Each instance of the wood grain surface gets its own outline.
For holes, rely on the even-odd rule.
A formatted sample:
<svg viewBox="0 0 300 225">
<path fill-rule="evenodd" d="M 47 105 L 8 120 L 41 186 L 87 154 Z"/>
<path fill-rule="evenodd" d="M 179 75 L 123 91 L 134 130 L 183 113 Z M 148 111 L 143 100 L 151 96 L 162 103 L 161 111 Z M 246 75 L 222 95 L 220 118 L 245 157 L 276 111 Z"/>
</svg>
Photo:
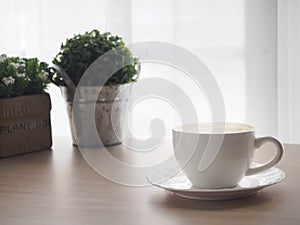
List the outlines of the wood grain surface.
<svg viewBox="0 0 300 225">
<path fill-rule="evenodd" d="M 0 160 L 0 225 L 18 224 L 23 225 L 63 225 L 114 224 L 119 225 L 152 224 L 171 225 L 182 224 L 212 224 L 233 225 L 237 224 L 274 225 L 278 224 L 300 225 L 300 175 L 300 145 L 285 145 L 285 152 L 283 160 L 278 165 L 286 174 L 286 178 L 280 183 L 271 187 L 264 189 L 254 196 L 242 199 L 222 201 L 199 201 L 183 199 L 163 190 L 151 186 L 140 188 L 135 188 L 116 184 L 101 177 L 90 168 L 82 157 L 78 149 L 71 146 L 71 141 L 66 138 L 55 138 L 53 149 Z M 271 152 L 259 150 L 257 158 L 264 161 Z M 122 145 L 113 149 L 121 155 L 123 150 Z"/>
</svg>

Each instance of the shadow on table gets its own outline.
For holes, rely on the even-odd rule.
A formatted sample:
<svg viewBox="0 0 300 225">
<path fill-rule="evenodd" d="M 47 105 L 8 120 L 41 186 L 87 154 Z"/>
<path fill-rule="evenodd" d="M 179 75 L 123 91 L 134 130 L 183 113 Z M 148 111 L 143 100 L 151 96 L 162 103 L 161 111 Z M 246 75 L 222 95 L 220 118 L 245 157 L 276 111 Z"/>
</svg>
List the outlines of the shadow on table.
<svg viewBox="0 0 300 225">
<path fill-rule="evenodd" d="M 196 200 L 186 199 L 178 196 L 172 193 L 168 193 L 164 198 L 160 198 L 151 199 L 150 204 L 155 204 L 156 206 L 160 205 L 161 207 L 182 208 L 190 209 L 213 210 L 221 210 L 233 208 L 243 208 L 266 204 L 272 201 L 272 199 L 269 193 L 261 191 L 254 195 L 247 197 L 237 199 L 227 200 L 212 200 L 214 201 L 206 200 Z"/>
</svg>

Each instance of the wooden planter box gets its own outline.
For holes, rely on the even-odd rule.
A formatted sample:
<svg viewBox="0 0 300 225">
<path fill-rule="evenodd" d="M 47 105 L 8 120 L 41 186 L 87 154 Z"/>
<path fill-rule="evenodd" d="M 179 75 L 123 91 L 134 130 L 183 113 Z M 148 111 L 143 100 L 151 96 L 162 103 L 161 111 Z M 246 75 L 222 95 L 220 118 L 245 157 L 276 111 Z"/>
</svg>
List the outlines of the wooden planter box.
<svg viewBox="0 0 300 225">
<path fill-rule="evenodd" d="M 51 125 L 50 118 L 51 103 L 49 94 L 43 92 L 43 94 L 24 96 L 12 98 L 0 99 L 0 158 L 36 151 L 46 149 L 50 149 L 52 145 Z"/>
</svg>

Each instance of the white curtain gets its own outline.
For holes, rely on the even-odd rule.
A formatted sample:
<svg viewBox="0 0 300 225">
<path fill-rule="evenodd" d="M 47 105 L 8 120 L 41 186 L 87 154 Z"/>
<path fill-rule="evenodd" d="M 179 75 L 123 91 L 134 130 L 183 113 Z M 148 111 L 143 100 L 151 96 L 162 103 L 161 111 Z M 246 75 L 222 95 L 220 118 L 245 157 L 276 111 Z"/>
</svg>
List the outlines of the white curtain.
<svg viewBox="0 0 300 225">
<path fill-rule="evenodd" d="M 300 143 L 300 76 L 300 66 L 299 62 L 300 58 L 300 1 L 294 0 L 278 0 L 278 63 L 277 67 L 278 71 L 278 94 L 277 92 L 278 100 L 278 135 L 287 142 L 292 143 Z"/>
<path fill-rule="evenodd" d="M 84 0 L 0 0 L 0 27 L 1 31 L 0 40 L 0 51 L 9 55 L 36 56 L 50 63 L 52 59 L 59 50 L 60 45 L 66 38 L 95 28 L 104 31 L 109 31 L 123 37 L 128 44 L 141 41 L 163 41 L 175 44 L 185 48 L 198 55 L 213 73 L 222 92 L 225 104 L 227 121 L 249 122 L 257 126 L 257 134 L 271 134 L 279 137 L 286 142 L 300 142 L 300 136 L 297 132 L 300 128 L 300 106 L 298 100 L 300 96 L 298 72 L 300 68 L 297 62 L 299 58 L 299 18 L 300 3 L 296 0 L 177 0 Z M 185 90 L 195 104 L 200 120 L 204 121 L 212 119 L 209 106 L 201 90 L 197 89 L 191 80 L 178 75 L 180 72 L 166 66 L 154 64 L 144 64 L 142 68 L 141 78 L 150 77 L 161 77 L 171 80 Z M 149 99 L 135 108 L 132 124 L 134 134 L 142 137 L 147 136 L 149 122 L 154 118 L 161 117 L 166 123 L 168 130 L 178 121 L 178 117 L 171 107 L 158 100 Z M 51 86 L 50 91 L 53 107 L 52 116 L 53 136 L 59 136 L 70 135 L 65 107 L 58 88 Z"/>
</svg>

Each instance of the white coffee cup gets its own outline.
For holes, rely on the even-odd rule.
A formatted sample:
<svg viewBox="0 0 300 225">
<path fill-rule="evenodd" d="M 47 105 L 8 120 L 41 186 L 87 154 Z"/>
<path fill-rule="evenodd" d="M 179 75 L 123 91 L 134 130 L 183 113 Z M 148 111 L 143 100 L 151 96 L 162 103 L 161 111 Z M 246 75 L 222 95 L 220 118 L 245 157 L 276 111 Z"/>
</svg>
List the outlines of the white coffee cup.
<svg viewBox="0 0 300 225">
<path fill-rule="evenodd" d="M 191 182 L 193 186 L 201 188 L 226 188 L 236 186 L 244 176 L 253 175 L 266 170 L 272 167 L 281 160 L 283 153 L 283 146 L 280 141 L 275 138 L 270 136 L 261 137 L 255 138 L 255 130 L 253 126 L 247 124 L 237 123 L 229 123 L 205 123 L 199 124 L 183 125 L 173 128 L 173 146 L 175 157 L 180 167 Z M 276 153 L 274 157 L 268 162 L 258 167 L 250 168 L 253 161 L 255 150 L 266 142 L 270 142 L 275 145 Z"/>
</svg>

